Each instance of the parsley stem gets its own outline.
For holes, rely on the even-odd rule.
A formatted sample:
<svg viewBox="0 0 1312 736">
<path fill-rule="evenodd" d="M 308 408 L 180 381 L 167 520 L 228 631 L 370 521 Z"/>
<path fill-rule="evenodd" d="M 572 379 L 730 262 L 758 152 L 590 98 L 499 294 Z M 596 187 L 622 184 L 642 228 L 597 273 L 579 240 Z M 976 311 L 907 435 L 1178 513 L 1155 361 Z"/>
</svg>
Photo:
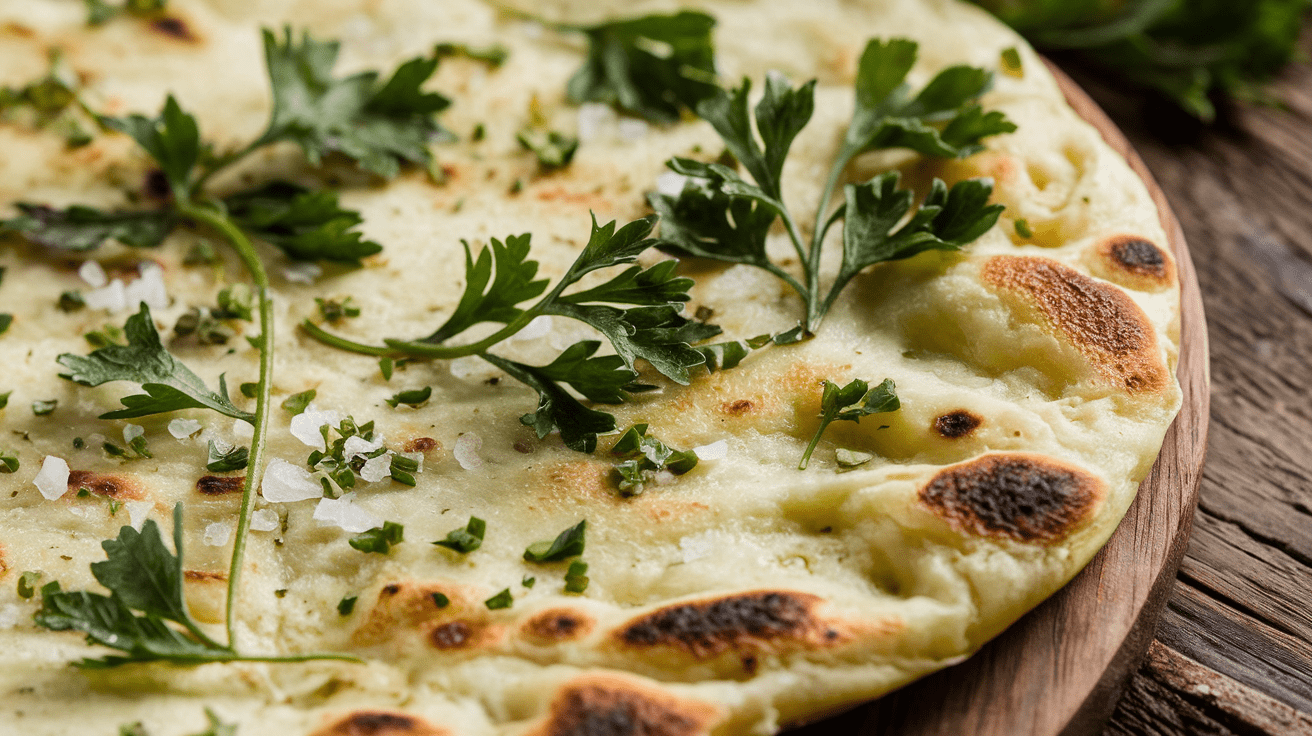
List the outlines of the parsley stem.
<svg viewBox="0 0 1312 736">
<path fill-rule="evenodd" d="M 273 364 L 273 308 L 267 273 L 250 239 L 223 212 L 186 201 L 179 201 L 176 206 L 180 215 L 205 224 L 218 231 L 232 245 L 254 281 L 259 304 L 261 332 L 259 338 L 260 360 L 260 376 L 257 391 L 253 435 L 251 441 L 239 515 L 235 535 L 226 596 L 226 624 L 229 649 L 236 649 L 236 604 L 255 493 L 258 484 L 266 441 L 271 399 Z"/>
<path fill-rule="evenodd" d="M 802 258 L 808 278 L 806 330 L 813 333 L 818 329 L 821 320 L 832 304 L 839 290 L 833 288 L 828 298 L 821 302 L 819 280 L 821 251 L 824 239 L 836 219 L 829 214 L 832 198 L 844 171 L 855 155 L 857 151 L 849 145 L 845 144 L 833 163 L 816 212 L 816 220 L 812 237 L 809 257 Z M 810 449 L 806 455 L 809 459 Z"/>
</svg>

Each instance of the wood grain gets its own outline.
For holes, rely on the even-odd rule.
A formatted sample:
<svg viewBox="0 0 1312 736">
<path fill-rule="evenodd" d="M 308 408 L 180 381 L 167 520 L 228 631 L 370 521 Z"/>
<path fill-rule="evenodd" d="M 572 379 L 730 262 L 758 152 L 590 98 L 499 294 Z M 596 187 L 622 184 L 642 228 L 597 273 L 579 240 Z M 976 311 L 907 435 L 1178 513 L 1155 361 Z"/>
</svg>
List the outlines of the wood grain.
<svg viewBox="0 0 1312 736">
<path fill-rule="evenodd" d="M 1182 347 L 1178 373 L 1184 394 L 1184 408 L 1165 436 L 1163 450 L 1121 525 L 1091 563 L 1069 584 L 964 663 L 931 676 L 855 711 L 793 732 L 797 736 L 843 733 L 918 735 L 942 734 L 1079 736 L 1098 733 L 1115 706 L 1125 681 L 1133 674 L 1149 644 L 1184 553 L 1193 516 L 1206 446 L 1209 393 L 1207 335 L 1201 299 L 1185 239 L 1165 197 L 1120 131 L 1074 82 L 1052 67 L 1072 107 L 1101 132 L 1110 145 L 1124 155 L 1150 189 L 1177 260 L 1182 286 Z"/>
</svg>

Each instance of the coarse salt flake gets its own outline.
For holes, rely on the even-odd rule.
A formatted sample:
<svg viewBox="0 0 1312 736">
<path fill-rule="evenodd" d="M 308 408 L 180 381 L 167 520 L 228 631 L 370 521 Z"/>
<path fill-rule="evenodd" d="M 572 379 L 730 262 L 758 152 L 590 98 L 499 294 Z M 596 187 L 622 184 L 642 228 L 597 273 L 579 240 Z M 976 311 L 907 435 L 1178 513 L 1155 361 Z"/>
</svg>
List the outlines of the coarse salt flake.
<svg viewBox="0 0 1312 736">
<path fill-rule="evenodd" d="M 375 451 L 382 447 L 383 443 L 378 440 L 372 441 L 366 440 L 358 436 L 351 436 L 346 439 L 344 443 L 343 450 L 345 457 L 349 460 L 361 455 L 366 455 Z"/>
<path fill-rule="evenodd" d="M 104 287 L 91 290 L 84 295 L 84 300 L 87 306 L 92 309 L 103 309 L 112 312 L 120 312 L 127 308 L 127 300 L 122 279 L 115 278 Z"/>
<path fill-rule="evenodd" d="M 178 440 L 184 440 L 190 437 L 202 429 L 202 425 L 199 421 L 192 419 L 183 419 L 179 418 L 170 421 L 167 428 L 170 434 Z"/>
<path fill-rule="evenodd" d="M 275 503 L 285 503 L 323 497 L 323 488 L 316 482 L 308 471 L 281 459 L 273 459 L 267 466 L 261 485 L 261 493 L 266 500 Z"/>
<path fill-rule="evenodd" d="M 454 444 L 453 455 L 462 468 L 466 470 L 472 470 L 482 467 L 485 461 L 477 454 L 482 446 L 481 437 L 474 433 L 468 432 L 459 436 Z"/>
<path fill-rule="evenodd" d="M 137 531 L 141 530 L 153 507 L 153 503 L 149 501 L 128 501 L 124 505 L 128 512 L 130 525 Z"/>
<path fill-rule="evenodd" d="M 218 547 L 225 546 L 228 542 L 233 530 L 233 524 L 229 521 L 222 521 L 208 524 L 205 529 L 203 534 L 202 541 L 204 545 Z"/>
<path fill-rule="evenodd" d="M 283 275 L 286 280 L 293 283 L 313 284 L 317 278 L 321 276 L 323 272 L 322 268 L 315 263 L 297 261 L 289 265 L 283 269 Z"/>
<path fill-rule="evenodd" d="M 130 423 L 124 424 L 123 431 L 122 431 L 124 442 L 129 444 L 135 439 L 144 435 L 145 430 L 143 426 Z"/>
<path fill-rule="evenodd" d="M 727 455 L 728 449 L 726 440 L 719 440 L 712 443 L 694 448 L 693 451 L 700 461 L 711 461 L 724 459 Z"/>
<path fill-rule="evenodd" d="M 360 478 L 367 482 L 378 482 L 390 476 L 390 466 L 392 453 L 388 452 L 378 457 L 369 459 L 361 468 L 359 472 Z"/>
<path fill-rule="evenodd" d="M 163 309 L 169 307 L 169 300 L 165 283 L 163 277 L 163 270 L 156 264 L 148 262 L 140 266 L 140 277 L 126 285 L 124 292 L 126 307 L 135 309 L 142 302 L 155 309 Z"/>
<path fill-rule="evenodd" d="M 78 268 L 78 275 L 88 284 L 94 288 L 100 288 L 105 286 L 108 282 L 108 278 L 106 273 L 102 266 L 96 261 L 92 260 L 87 260 Z"/>
<path fill-rule="evenodd" d="M 326 425 L 335 426 L 340 423 L 342 417 L 336 412 L 331 410 L 321 411 L 310 404 L 305 411 L 290 420 L 290 433 L 307 446 L 322 451 L 326 451 L 326 444 L 320 428 Z"/>
<path fill-rule="evenodd" d="M 281 524 L 278 515 L 270 509 L 258 509 L 252 515 L 250 525 L 250 529 L 257 531 L 272 531 L 279 528 Z"/>
<path fill-rule="evenodd" d="M 40 470 L 32 481 L 46 500 L 55 500 L 61 497 L 67 491 L 70 472 L 67 462 L 62 458 L 55 456 L 46 456 Z"/>
<path fill-rule="evenodd" d="M 340 499 L 323 498 L 316 507 L 312 518 L 322 523 L 336 526 L 348 532 L 355 533 L 361 533 L 373 528 L 382 526 L 383 521 L 366 510 L 354 504 L 351 497 L 347 496 Z"/>
</svg>

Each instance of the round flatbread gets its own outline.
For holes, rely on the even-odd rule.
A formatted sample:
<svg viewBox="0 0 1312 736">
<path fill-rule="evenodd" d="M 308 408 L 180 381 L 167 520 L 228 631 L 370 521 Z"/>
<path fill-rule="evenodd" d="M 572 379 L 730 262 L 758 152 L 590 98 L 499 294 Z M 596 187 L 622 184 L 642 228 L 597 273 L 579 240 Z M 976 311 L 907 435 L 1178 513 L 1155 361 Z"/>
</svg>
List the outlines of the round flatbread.
<svg viewBox="0 0 1312 736">
<path fill-rule="evenodd" d="M 920 43 L 913 88 L 954 63 L 999 70 L 1004 49 L 1018 49 L 1021 73 L 999 74 L 984 107 L 1005 112 L 1019 131 L 985 139 L 986 151 L 962 160 L 929 159 L 902 151 L 865 154 L 850 167 L 851 182 L 894 168 L 922 195 L 933 178 L 991 177 L 1005 212 L 994 227 L 960 252 L 933 252 L 866 270 L 845 290 L 814 340 L 757 351 L 731 371 L 696 370 L 686 387 L 644 369 L 642 379 L 659 388 L 613 409 L 621 428 L 641 423 L 669 446 L 704 456 L 696 468 L 627 497 L 617 492 L 610 436 L 589 456 L 520 423 L 536 395 L 477 358 L 402 365 L 385 381 L 375 360 L 310 341 L 295 325 L 318 314 L 315 299 L 352 299 L 361 312 L 334 329 L 362 342 L 428 334 L 455 308 L 463 286 L 464 250 L 527 231 L 544 277 L 559 278 L 587 241 L 590 222 L 640 218 L 670 156 L 714 157 L 724 145 L 705 121 L 656 126 L 565 101 L 566 82 L 583 60 L 580 39 L 477 1 L 416 2 L 173 0 L 166 25 L 123 20 L 88 28 L 80 3 L 45 0 L 0 7 L 0 84 L 21 85 L 45 73 L 47 49 L 58 46 L 92 101 L 111 114 L 158 110 L 168 91 L 201 121 L 204 136 L 226 145 L 257 136 L 270 106 L 258 28 L 287 25 L 342 42 L 338 70 L 389 69 L 443 41 L 506 46 L 510 55 L 498 69 L 465 57 L 444 61 L 431 85 L 454 100 L 440 120 L 462 140 L 434 147 L 444 181 L 416 169 L 384 183 L 337 165 L 343 206 L 360 211 L 365 235 L 385 247 L 358 269 L 305 270 L 268 247 L 276 302 L 276 399 L 315 389 L 314 411 L 373 423 L 389 449 L 423 458 L 413 488 L 386 479 L 357 486 L 348 512 L 404 524 L 404 540 L 382 555 L 353 549 L 348 525 L 315 500 L 258 503 L 237 615 L 243 651 L 349 652 L 365 662 L 137 664 L 106 670 L 77 670 L 68 664 L 104 651 L 32 623 L 42 598 L 16 595 L 19 575 L 34 570 L 68 590 L 99 589 L 89 568 L 123 524 L 156 520 L 168 538 L 174 505 L 182 501 L 186 605 L 207 630 L 220 631 L 241 474 L 206 471 L 208 440 L 243 445 L 250 426 L 195 409 L 132 421 L 96 419 L 119 407 L 125 383 L 86 388 L 58 378 L 57 355 L 89 352 L 82 335 L 137 311 L 57 310 L 61 292 L 83 289 L 88 257 L 127 285 L 159 278 L 166 293 L 152 315 L 173 352 L 211 386 L 256 381 L 259 353 L 238 336 L 219 347 L 171 337 L 168 327 L 241 277 L 235 257 L 216 267 L 183 264 L 205 230 L 179 229 L 156 251 L 110 246 L 85 254 L 44 250 L 15 236 L 0 236 L 0 306 L 15 319 L 4 336 L 0 448 L 17 450 L 21 468 L 0 478 L 0 719 L 27 734 L 106 733 L 137 720 L 158 736 L 201 731 L 206 706 L 243 736 L 766 733 L 874 697 L 964 658 L 1079 572 L 1112 533 L 1153 461 L 1177 408 L 1178 286 L 1166 239 L 1144 184 L 1067 105 L 1040 60 L 1019 37 L 975 7 L 944 0 L 689 3 L 714 17 L 722 77 L 818 79 L 815 113 L 787 159 L 783 196 L 808 223 L 851 112 L 856 61 L 869 38 L 907 37 Z M 73 150 L 51 132 L 0 124 L 0 200 L 120 207 L 147 176 L 147 162 L 125 136 L 103 135 Z M 688 314 L 701 309 L 734 340 L 795 326 L 802 302 L 776 277 L 751 267 L 687 260 L 679 267 L 696 281 Z M 797 460 L 818 426 L 822 381 L 895 380 L 902 409 L 830 427 L 805 472 Z M 529 563 L 523 551 L 586 519 L 587 590 L 567 593 L 568 562 Z M 584 139 L 569 166 L 545 173 L 514 136 L 531 116 Z M 595 331 L 552 318 L 503 346 L 506 357 L 541 364 Z M 521 3 L 545 20 L 581 23 L 676 9 L 674 2 Z M 231 174 L 231 184 L 315 175 L 293 146 L 264 152 Z M 302 469 L 311 448 L 294 434 L 290 414 L 276 409 L 268 457 Z M 432 544 L 475 517 L 487 522 L 482 546 L 466 555 Z M 68 463 L 68 493 L 48 501 L 35 482 L 47 455 Z M 142 426 L 152 457 L 124 460 L 104 453 L 132 424 Z M 384 403 L 398 391 L 429 386 L 432 398 L 414 408 Z M 854 468 L 837 463 L 839 449 L 870 458 Z M 53 398 L 58 408 L 38 417 L 28 405 Z M 770 252 L 788 253 L 787 239 L 772 234 Z M 486 604 L 506 589 L 512 606 Z"/>
</svg>

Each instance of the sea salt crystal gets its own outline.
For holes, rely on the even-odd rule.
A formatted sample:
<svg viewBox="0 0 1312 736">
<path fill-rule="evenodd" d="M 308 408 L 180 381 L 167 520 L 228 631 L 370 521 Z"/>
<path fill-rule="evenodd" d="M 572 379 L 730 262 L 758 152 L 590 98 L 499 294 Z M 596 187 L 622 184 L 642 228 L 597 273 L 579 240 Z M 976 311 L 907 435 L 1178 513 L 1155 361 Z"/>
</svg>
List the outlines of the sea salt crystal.
<svg viewBox="0 0 1312 736">
<path fill-rule="evenodd" d="M 312 284 L 322 275 L 323 271 L 321 267 L 315 263 L 297 261 L 289 265 L 283 269 L 283 275 L 286 280 L 293 283 Z"/>
<path fill-rule="evenodd" d="M 305 469 L 281 459 L 273 459 L 267 466 L 261 485 L 261 493 L 267 502 L 284 503 L 323 497 L 323 489 Z"/>
<path fill-rule="evenodd" d="M 120 312 L 127 308 L 127 301 L 123 281 L 116 278 L 111 281 L 104 287 L 91 290 L 84 295 L 84 300 L 88 308 L 95 309 L 103 309 L 112 312 Z"/>
<path fill-rule="evenodd" d="M 470 431 L 459 436 L 454 444 L 453 455 L 462 468 L 466 470 L 472 470 L 482 467 L 485 461 L 477 454 L 482 446 L 482 438 Z"/>
<path fill-rule="evenodd" d="M 70 472 L 67 462 L 62 458 L 55 456 L 46 456 L 40 470 L 33 481 L 40 492 L 47 500 L 55 500 L 63 496 L 67 489 Z"/>
<path fill-rule="evenodd" d="M 727 443 L 724 439 L 709 444 L 697 447 L 692 450 L 700 461 L 710 461 L 724 459 L 727 455 Z"/>
<path fill-rule="evenodd" d="M 102 266 L 96 261 L 92 260 L 87 260 L 79 267 L 78 274 L 87 284 L 94 288 L 100 288 L 105 286 L 108 282 L 108 278 L 106 273 Z"/>
<path fill-rule="evenodd" d="M 141 530 L 153 507 L 153 503 L 149 501 L 128 501 L 124 505 L 128 512 L 130 525 L 137 531 Z"/>
<path fill-rule="evenodd" d="M 279 528 L 281 524 L 278 515 L 270 509 L 258 509 L 252 515 L 250 525 L 250 529 L 257 531 L 272 531 Z"/>
<path fill-rule="evenodd" d="M 615 111 L 608 105 L 600 103 L 583 103 L 578 110 L 578 136 L 581 142 L 586 142 L 600 138 L 607 128 L 615 125 L 617 118 Z"/>
<path fill-rule="evenodd" d="M 653 479 L 656 484 L 660 486 L 666 486 L 674 484 L 677 480 L 677 476 L 669 470 L 662 469 L 654 474 Z"/>
<path fill-rule="evenodd" d="M 292 418 L 290 422 L 290 433 L 307 446 L 322 451 L 326 451 L 326 444 L 320 429 L 324 425 L 335 426 L 340 423 L 342 417 L 336 412 L 331 410 L 319 411 L 312 402 L 304 412 Z"/>
<path fill-rule="evenodd" d="M 184 440 L 190 437 L 202 429 L 202 425 L 199 421 L 191 419 L 173 419 L 169 423 L 167 428 L 170 434 L 179 440 Z"/>
<path fill-rule="evenodd" d="M 169 307 L 169 301 L 166 285 L 163 278 L 163 269 L 156 264 L 147 262 L 140 266 L 140 277 L 126 285 L 124 292 L 126 307 L 134 309 L 143 302 L 153 309 L 163 309 Z"/>
<path fill-rule="evenodd" d="M 343 452 L 347 460 L 353 459 L 355 456 L 366 455 L 375 451 L 382 447 L 383 442 L 379 440 L 371 441 L 366 440 L 358 436 L 351 436 L 346 439 L 343 448 Z"/>
<path fill-rule="evenodd" d="M 220 547 L 225 546 L 228 542 L 233 530 L 233 524 L 229 521 L 223 521 L 221 522 L 214 522 L 207 525 L 204 531 L 202 539 L 203 544 L 209 546 Z"/>
<path fill-rule="evenodd" d="M 145 430 L 143 426 L 130 423 L 124 425 L 122 433 L 124 442 L 129 444 L 135 439 L 144 435 Z"/>
<path fill-rule="evenodd" d="M 350 496 L 339 499 L 323 498 L 316 507 L 312 518 L 325 524 L 336 526 L 348 532 L 355 533 L 361 533 L 373 528 L 382 526 L 383 521 L 366 510 L 354 504 Z"/>
<path fill-rule="evenodd" d="M 359 472 L 360 477 L 367 482 L 377 482 L 389 477 L 391 460 L 392 453 L 388 452 L 378 457 L 370 459 L 362 466 Z"/>
</svg>

